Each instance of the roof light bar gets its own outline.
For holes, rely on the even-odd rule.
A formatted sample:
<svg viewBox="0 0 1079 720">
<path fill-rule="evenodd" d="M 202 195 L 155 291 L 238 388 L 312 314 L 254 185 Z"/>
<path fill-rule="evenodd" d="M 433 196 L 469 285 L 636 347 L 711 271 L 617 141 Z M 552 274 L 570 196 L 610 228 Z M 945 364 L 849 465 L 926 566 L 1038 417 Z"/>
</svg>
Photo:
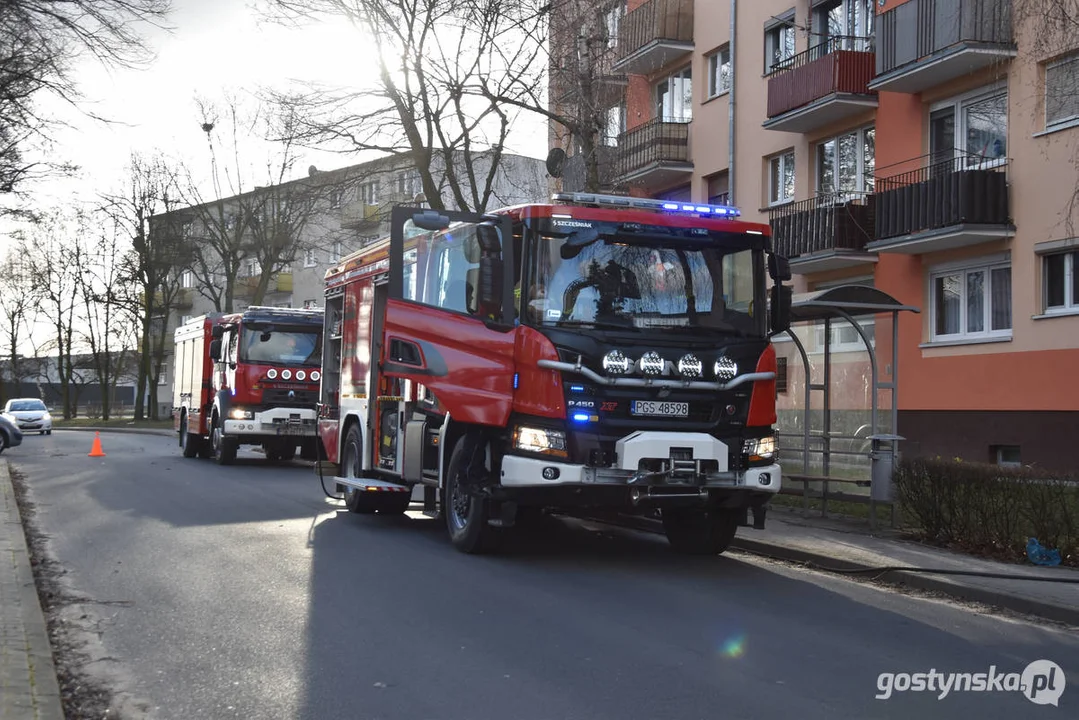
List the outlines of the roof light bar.
<svg viewBox="0 0 1079 720">
<path fill-rule="evenodd" d="M 552 201 L 580 205 L 592 205 L 602 207 L 610 207 L 655 210 L 668 212 L 691 213 L 716 217 L 740 217 L 740 210 L 734 206 L 688 203 L 613 195 L 573 192 L 568 193 L 556 193 L 552 195 Z"/>
</svg>

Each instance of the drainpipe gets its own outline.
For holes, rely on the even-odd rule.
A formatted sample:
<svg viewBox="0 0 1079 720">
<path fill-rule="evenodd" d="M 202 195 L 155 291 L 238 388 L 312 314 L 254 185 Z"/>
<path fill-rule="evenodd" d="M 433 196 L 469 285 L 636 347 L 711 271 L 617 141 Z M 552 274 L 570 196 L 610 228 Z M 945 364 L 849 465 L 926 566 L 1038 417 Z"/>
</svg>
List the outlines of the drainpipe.
<svg viewBox="0 0 1079 720">
<path fill-rule="evenodd" d="M 730 0 L 730 29 L 729 40 L 731 71 L 730 89 L 728 97 L 729 117 L 728 183 L 729 201 L 730 205 L 736 205 L 735 192 L 735 93 L 737 69 L 736 58 L 736 14 L 737 0 Z"/>
</svg>

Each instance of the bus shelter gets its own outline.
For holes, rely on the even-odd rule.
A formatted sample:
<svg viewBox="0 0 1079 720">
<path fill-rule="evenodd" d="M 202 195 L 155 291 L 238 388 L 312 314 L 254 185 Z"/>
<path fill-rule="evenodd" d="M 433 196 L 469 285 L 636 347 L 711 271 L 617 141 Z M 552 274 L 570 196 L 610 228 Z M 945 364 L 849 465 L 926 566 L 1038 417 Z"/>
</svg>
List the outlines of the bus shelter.
<svg viewBox="0 0 1079 720">
<path fill-rule="evenodd" d="M 832 392 L 833 376 L 832 328 L 838 323 L 851 326 L 857 333 L 868 355 L 870 408 L 868 435 L 861 438 L 870 445 L 870 487 L 869 500 L 871 524 L 876 527 L 876 502 L 893 502 L 892 476 L 899 443 L 897 398 L 898 380 L 898 317 L 901 312 L 920 313 L 919 308 L 903 304 L 887 293 L 867 285 L 843 285 L 792 297 L 791 327 L 785 334 L 792 340 L 801 359 L 805 374 L 801 429 L 803 444 L 803 482 L 818 481 L 822 483 L 822 509 L 826 512 L 829 480 L 850 483 L 850 478 L 830 477 L 833 455 L 844 452 L 834 449 Z M 878 350 L 858 319 L 888 315 L 891 319 L 889 380 L 882 379 Z M 795 323 L 820 323 L 824 326 L 823 355 L 820 382 L 814 382 L 810 355 L 795 330 Z M 821 441 L 822 471 L 820 475 L 810 474 L 810 446 L 814 439 Z M 819 432 L 810 431 L 813 393 L 821 393 L 821 419 Z M 885 391 L 890 402 L 885 410 L 880 409 L 881 391 Z"/>
</svg>

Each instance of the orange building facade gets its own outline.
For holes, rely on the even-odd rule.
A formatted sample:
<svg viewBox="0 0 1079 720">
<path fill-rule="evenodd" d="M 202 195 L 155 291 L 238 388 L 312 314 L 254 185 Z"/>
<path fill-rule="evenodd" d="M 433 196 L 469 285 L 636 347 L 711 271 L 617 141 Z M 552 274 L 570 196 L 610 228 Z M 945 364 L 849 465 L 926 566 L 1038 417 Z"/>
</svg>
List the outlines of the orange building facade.
<svg viewBox="0 0 1079 720">
<path fill-rule="evenodd" d="M 1030 0 L 646 0 L 592 4 L 595 22 L 570 24 L 578 48 L 596 48 L 605 59 L 594 85 L 605 125 L 597 152 L 604 192 L 737 204 L 746 219 L 771 223 L 775 247 L 791 259 L 797 294 L 847 283 L 870 284 L 921 311 L 899 315 L 898 368 L 891 368 L 891 318 L 870 316 L 861 321 L 879 357 L 880 380 L 890 382 L 898 370 L 898 432 L 904 456 L 943 455 L 973 460 L 1068 469 L 1079 468 L 1079 384 L 1072 380 L 1079 351 L 1079 37 L 1059 36 L 1030 13 Z M 831 425 L 836 434 L 854 434 L 867 423 L 872 391 L 865 346 L 852 328 L 839 321 L 832 326 Z M 801 433 L 806 375 L 794 343 L 777 343 L 788 367 L 780 396 L 788 431 Z M 553 127 L 550 141 L 568 153 L 562 189 L 583 189 L 579 145 Z M 822 383 L 824 328 L 813 326 L 796 329 L 810 359 L 810 382 Z M 819 430 L 820 399 L 813 396 L 809 424 Z M 891 393 L 880 393 L 881 408 L 891 407 Z M 555 27 L 555 48 L 569 36 Z M 582 44 L 582 27 L 599 33 Z"/>
</svg>

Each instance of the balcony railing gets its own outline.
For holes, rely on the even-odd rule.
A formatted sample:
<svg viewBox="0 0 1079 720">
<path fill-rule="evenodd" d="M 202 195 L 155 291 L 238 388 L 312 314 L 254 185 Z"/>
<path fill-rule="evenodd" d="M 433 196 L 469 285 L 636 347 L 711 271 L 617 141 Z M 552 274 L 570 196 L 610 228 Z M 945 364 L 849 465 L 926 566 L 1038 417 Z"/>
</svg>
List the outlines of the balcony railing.
<svg viewBox="0 0 1079 720">
<path fill-rule="evenodd" d="M 623 182 L 640 177 L 654 171 L 663 171 L 667 169 L 684 172 L 692 171 L 692 166 L 689 162 L 689 122 L 667 122 L 660 119 L 654 119 L 619 136 L 616 169 L 615 174 L 618 181 Z"/>
<path fill-rule="evenodd" d="M 620 26 L 618 45 L 618 58 L 614 66 L 616 70 L 637 74 L 649 74 L 693 50 L 694 0 L 650 0 L 624 16 Z"/>
<path fill-rule="evenodd" d="M 876 236 L 879 241 L 960 226 L 1011 226 L 1011 218 L 1009 209 L 1008 158 L 993 158 L 963 152 L 954 156 L 950 151 L 948 158 L 941 160 L 939 155 L 926 155 L 898 165 L 880 169 L 876 181 Z"/>
<path fill-rule="evenodd" d="M 1011 0 L 911 0 L 878 16 L 876 67 L 877 78 L 870 84 L 877 89 L 912 93 L 918 92 L 974 71 L 1013 54 L 1015 49 Z"/>
<path fill-rule="evenodd" d="M 852 192 L 821 194 L 814 198 L 784 205 L 769 211 L 769 220 L 776 252 L 793 260 L 799 258 L 837 251 L 861 252 L 865 250 L 866 244 L 874 239 L 875 215 L 875 199 L 872 193 Z"/>
<path fill-rule="evenodd" d="M 771 120 L 765 123 L 765 127 L 787 131 L 806 132 L 827 123 L 874 105 L 876 92 L 867 88 L 875 73 L 874 38 L 835 36 L 777 65 L 768 78 L 768 93 L 767 114 Z M 817 117 L 803 117 L 796 120 L 797 127 L 778 126 L 779 117 L 827 98 L 835 100 L 821 107 Z M 850 105 L 850 98 L 857 103 L 845 109 L 841 105 Z"/>
</svg>

